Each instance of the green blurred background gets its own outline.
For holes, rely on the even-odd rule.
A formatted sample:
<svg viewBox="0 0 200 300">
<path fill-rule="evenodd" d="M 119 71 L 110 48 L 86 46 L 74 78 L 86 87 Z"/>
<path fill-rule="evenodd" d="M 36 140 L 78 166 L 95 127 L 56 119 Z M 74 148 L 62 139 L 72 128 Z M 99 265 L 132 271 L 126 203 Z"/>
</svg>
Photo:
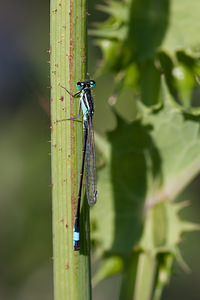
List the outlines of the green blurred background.
<svg viewBox="0 0 200 300">
<path fill-rule="evenodd" d="M 9 300 L 38 299 L 49 300 L 53 299 L 51 227 L 51 193 L 50 152 L 49 89 L 49 53 L 49 1 L 11 0 L 1 0 L 0 11 L 0 36 L 1 40 L 0 55 L 0 157 L 0 259 L 0 299 Z M 171 283 L 164 291 L 163 299 L 169 299 L 173 300 L 182 299 L 199 300 L 200 288 L 199 280 L 200 276 L 200 262 L 199 258 L 200 240 L 200 233 L 192 233 L 183 236 L 182 251 L 186 261 L 192 270 L 192 274 L 186 274 L 176 265 Z M 113 78 L 111 74 L 96 78 L 95 101 L 96 106 L 95 127 L 96 131 L 101 134 L 114 128 L 116 124 L 115 119 L 107 103 L 113 87 Z M 199 222 L 199 177 L 184 192 L 178 200 L 186 200 L 190 199 L 192 204 L 184 217 L 195 222 Z M 93 299 L 117 299 L 120 282 L 120 276 L 116 276 L 99 284 L 93 291 Z M 89 37 L 89 68 L 90 78 L 92 78 L 97 69 L 101 56 L 100 50 L 94 45 L 93 39 Z M 118 101 L 117 108 L 121 115 L 132 121 L 134 117 L 134 99 L 130 96 L 122 98 L 127 102 Z M 96 10 L 97 1 L 89 1 L 89 27 L 93 27 L 91 23 L 103 20 L 106 16 Z M 98 266 L 98 262 L 93 262 L 93 273 Z"/>
</svg>

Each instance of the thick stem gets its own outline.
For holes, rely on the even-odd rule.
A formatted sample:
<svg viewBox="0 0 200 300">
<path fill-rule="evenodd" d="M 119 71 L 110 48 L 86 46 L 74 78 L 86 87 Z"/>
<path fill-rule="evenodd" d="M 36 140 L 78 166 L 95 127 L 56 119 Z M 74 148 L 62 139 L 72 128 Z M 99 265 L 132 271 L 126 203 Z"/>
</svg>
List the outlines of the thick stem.
<svg viewBox="0 0 200 300">
<path fill-rule="evenodd" d="M 123 277 L 120 294 L 120 300 L 150 300 L 152 295 L 154 281 L 156 266 L 156 261 L 146 254 L 142 252 L 138 251 L 138 252 L 134 251 L 128 260 L 124 272 Z"/>
<path fill-rule="evenodd" d="M 86 35 L 87 24 L 86 19 L 86 0 L 51 0 L 51 23 L 50 36 L 51 44 L 50 48 L 51 56 L 51 108 L 52 148 L 52 184 L 53 206 L 53 240 L 54 274 L 54 300 L 91 299 L 90 284 L 90 269 L 88 208 L 86 203 L 82 201 L 81 216 L 81 248 L 80 252 L 73 252 L 73 227 L 77 201 L 80 167 L 81 169 L 82 143 L 82 123 L 77 121 L 71 121 L 55 122 L 58 120 L 69 118 L 78 114 L 78 99 L 70 97 L 61 86 L 66 87 L 71 93 L 75 92 L 76 81 L 86 80 L 86 44 L 87 40 Z"/>
</svg>

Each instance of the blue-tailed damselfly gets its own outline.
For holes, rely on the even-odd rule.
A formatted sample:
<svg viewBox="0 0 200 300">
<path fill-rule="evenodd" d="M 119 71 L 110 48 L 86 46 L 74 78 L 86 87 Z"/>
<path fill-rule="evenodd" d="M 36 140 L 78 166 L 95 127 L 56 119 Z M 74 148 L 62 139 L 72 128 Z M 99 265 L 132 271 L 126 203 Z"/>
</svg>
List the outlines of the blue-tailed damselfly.
<svg viewBox="0 0 200 300">
<path fill-rule="evenodd" d="M 85 171 L 86 193 L 89 206 L 91 206 L 95 204 L 97 200 L 96 170 L 95 152 L 94 137 L 93 120 L 94 108 L 94 104 L 91 92 L 91 88 L 95 88 L 96 84 L 94 80 L 89 80 L 91 81 L 77 82 L 76 86 L 79 91 L 75 94 L 71 94 L 67 89 L 63 87 L 67 92 L 70 96 L 75 97 L 80 94 L 79 112 L 77 117 L 62 120 L 60 121 L 78 119 L 80 116 L 81 108 L 83 113 L 83 126 L 84 138 L 83 145 L 82 162 L 80 174 L 79 192 L 78 193 L 77 207 L 74 224 L 73 235 L 73 240 L 74 250 L 77 251 L 80 249 L 80 206 L 82 190 L 83 179 L 84 169 L 86 163 Z"/>
</svg>

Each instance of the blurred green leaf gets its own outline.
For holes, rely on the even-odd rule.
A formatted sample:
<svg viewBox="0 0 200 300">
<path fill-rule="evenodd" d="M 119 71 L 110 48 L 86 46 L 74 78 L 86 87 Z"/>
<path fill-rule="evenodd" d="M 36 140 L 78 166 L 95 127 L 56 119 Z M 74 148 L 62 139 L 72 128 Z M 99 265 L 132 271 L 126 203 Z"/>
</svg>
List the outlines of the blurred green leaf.
<svg viewBox="0 0 200 300">
<path fill-rule="evenodd" d="M 176 108 L 185 109 L 190 113 L 195 115 L 199 114 L 199 103 L 193 104 L 193 98 L 194 90 L 197 86 L 196 78 L 200 73 L 198 65 L 199 51 L 198 33 L 199 29 L 198 20 L 198 6 L 195 10 L 190 0 L 183 0 L 180 5 L 178 0 L 171 1 L 167 0 L 159 2 L 155 0 L 151 1 L 147 0 L 133 0 L 135 1 L 118 2 L 108 2 L 106 6 L 101 6 L 101 10 L 108 13 L 110 16 L 106 22 L 97 25 L 97 29 L 91 31 L 93 35 L 96 35 L 99 39 L 97 43 L 102 50 L 103 56 L 102 68 L 98 72 L 99 75 L 103 72 L 112 72 L 118 76 L 123 70 L 125 78 L 127 77 L 129 65 L 136 64 L 140 72 L 138 80 L 132 83 L 132 87 L 136 88 L 139 83 L 141 90 L 141 95 L 140 99 L 146 106 L 150 107 L 159 104 L 158 92 L 159 94 L 161 71 L 166 75 L 170 91 L 173 92 L 175 102 L 179 104 Z M 125 87 L 123 80 L 118 87 L 118 92 Z"/>
<path fill-rule="evenodd" d="M 177 89 L 179 93 L 179 98 L 182 105 L 187 109 L 190 105 L 191 104 L 190 101 L 195 83 L 196 83 L 193 75 L 190 71 L 185 65 L 181 64 L 180 64 L 173 70 L 173 74 L 175 78 L 175 83 L 177 87 Z"/>
<path fill-rule="evenodd" d="M 174 104 L 174 100 L 167 88 L 163 80 L 160 97 L 162 106 L 153 111 L 140 105 L 141 117 L 131 123 L 126 122 L 114 113 L 117 120 L 117 128 L 111 132 L 107 133 L 107 140 L 97 136 L 96 143 L 101 152 L 103 163 L 98 173 L 99 201 L 92 211 L 92 220 L 94 225 L 93 236 L 98 245 L 97 255 L 106 254 L 111 257 L 120 256 L 124 259 L 124 278 L 121 291 L 121 299 L 132 299 L 130 295 L 134 292 L 135 300 L 148 299 L 155 283 L 155 300 L 159 299 L 163 287 L 169 279 L 171 272 L 172 257 L 176 258 L 182 266 L 186 268 L 178 247 L 183 231 L 199 230 L 200 226 L 195 224 L 180 220 L 178 214 L 183 205 L 171 203 L 175 198 L 200 170 L 200 125 L 199 118 L 180 111 Z M 116 270 L 110 267 L 109 271 L 103 266 L 101 272 L 107 274 Z M 138 281 L 142 275 L 143 282 Z M 133 291 L 134 279 L 135 281 L 135 290 Z"/>
<path fill-rule="evenodd" d="M 127 42 L 129 46 L 132 50 L 134 55 L 140 60 L 153 59 L 157 50 L 162 44 L 162 42 L 167 30 L 169 21 L 169 0 L 160 1 L 152 0 L 154 1 L 144 0 L 136 0 L 132 2 L 130 9 L 130 24 L 128 38 Z"/>
<path fill-rule="evenodd" d="M 104 279 L 110 276 L 121 272 L 123 268 L 123 262 L 121 258 L 122 257 L 115 256 L 110 257 L 104 258 L 98 271 L 95 275 L 93 279 L 93 284 L 97 284 Z"/>
<path fill-rule="evenodd" d="M 93 210 L 93 216 L 96 230 L 94 230 L 93 237 L 98 240 L 100 252 L 108 252 L 127 256 L 132 250 L 138 241 L 143 229 L 143 220 L 144 206 L 150 207 L 165 199 L 173 200 L 177 195 L 194 177 L 200 171 L 200 150 L 199 119 L 182 113 L 173 106 L 170 95 L 164 85 L 162 90 L 163 108 L 155 112 L 143 111 L 143 118 L 128 124 L 116 115 L 118 125 L 115 130 L 107 134 L 107 141 L 99 137 L 96 140 L 102 152 L 104 163 L 98 174 L 99 186 L 99 198 L 101 199 Z"/>
<path fill-rule="evenodd" d="M 100 9 L 110 14 L 110 19 L 101 24 L 98 25 L 98 30 L 91 31 L 92 33 L 103 38 L 103 37 L 107 37 L 118 40 L 127 41 L 131 48 L 135 49 L 135 53 L 142 59 L 153 58 L 157 50 L 161 50 L 174 56 L 174 55 L 178 49 L 185 49 L 194 54 L 199 48 L 200 44 L 198 40 L 198 34 L 200 27 L 198 20 L 199 20 L 199 14 L 200 4 L 193 0 L 195 7 L 192 4 L 191 0 L 184 0 L 180 3 L 178 0 L 168 1 L 170 0 L 165 0 L 161 2 L 145 0 L 136 0 L 118 3 L 113 1 L 108 2 L 106 6 L 100 6 Z M 119 34 L 119 32 L 123 32 L 124 34 Z"/>
<path fill-rule="evenodd" d="M 192 54 L 198 53 L 200 44 L 198 36 L 198 33 L 200 29 L 199 18 L 200 3 L 193 0 L 194 1 L 187 0 L 183 0 L 180 6 L 180 1 L 176 0 L 170 1 L 170 21 L 168 25 L 168 29 L 165 37 L 163 41 L 162 49 L 167 49 L 165 50 L 172 54 L 179 49 L 187 49 L 185 50 Z"/>
</svg>

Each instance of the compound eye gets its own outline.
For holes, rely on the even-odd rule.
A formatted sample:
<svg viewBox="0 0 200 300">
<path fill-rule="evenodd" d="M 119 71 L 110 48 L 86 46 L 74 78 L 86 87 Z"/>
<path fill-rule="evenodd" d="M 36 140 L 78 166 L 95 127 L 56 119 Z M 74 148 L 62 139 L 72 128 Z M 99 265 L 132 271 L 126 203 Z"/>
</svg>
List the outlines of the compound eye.
<svg viewBox="0 0 200 300">
<path fill-rule="evenodd" d="M 90 82 L 90 87 L 93 88 L 96 86 L 96 82 L 94 80 L 90 80 L 89 84 Z"/>
<path fill-rule="evenodd" d="M 78 90 L 79 89 L 82 89 L 82 82 L 77 82 L 76 86 Z"/>
</svg>

